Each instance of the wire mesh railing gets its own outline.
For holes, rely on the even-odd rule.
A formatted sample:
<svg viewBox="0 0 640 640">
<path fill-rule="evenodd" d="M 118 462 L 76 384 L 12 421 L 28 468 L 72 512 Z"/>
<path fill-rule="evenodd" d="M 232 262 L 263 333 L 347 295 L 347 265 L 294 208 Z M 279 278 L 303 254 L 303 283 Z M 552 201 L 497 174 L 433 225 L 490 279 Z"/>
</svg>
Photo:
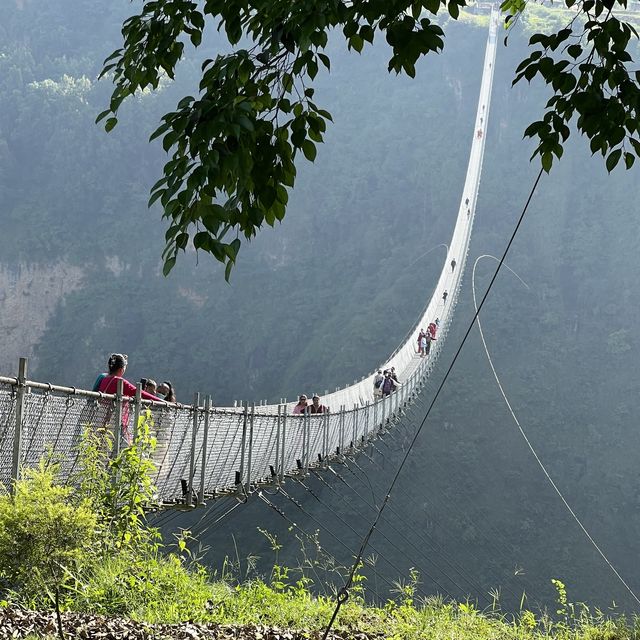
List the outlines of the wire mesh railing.
<svg viewBox="0 0 640 640">
<path fill-rule="evenodd" d="M 223 494 L 245 495 L 260 485 L 280 482 L 290 475 L 299 474 L 323 465 L 363 446 L 398 416 L 401 409 L 420 389 L 424 367 L 418 367 L 410 378 L 395 392 L 370 404 L 317 414 L 289 415 L 284 403 L 276 414 L 260 412 L 256 406 L 233 409 L 212 407 L 208 397 L 205 403 L 186 406 L 164 404 L 115 394 L 108 395 L 32 381 L 20 376 L 16 378 L 0 377 L 0 483 L 9 488 L 22 469 L 35 466 L 46 456 L 57 462 L 61 482 L 73 481 L 84 434 L 88 432 L 110 432 L 119 448 L 128 446 L 134 434 L 136 415 L 147 420 L 156 443 L 152 458 L 155 469 L 153 479 L 160 502 L 164 504 L 193 504 Z"/>
</svg>

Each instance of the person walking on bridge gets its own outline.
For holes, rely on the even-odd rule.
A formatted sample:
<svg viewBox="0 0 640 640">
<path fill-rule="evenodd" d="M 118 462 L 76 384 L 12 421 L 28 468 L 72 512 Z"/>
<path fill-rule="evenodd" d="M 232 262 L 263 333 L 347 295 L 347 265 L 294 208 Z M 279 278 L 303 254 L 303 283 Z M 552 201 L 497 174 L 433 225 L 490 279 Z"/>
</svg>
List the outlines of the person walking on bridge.
<svg viewBox="0 0 640 640">
<path fill-rule="evenodd" d="M 117 353 L 111 355 L 108 361 L 108 373 L 101 378 L 99 382 L 96 379 L 97 389 L 98 392 L 106 394 L 116 394 L 118 386 L 118 381 L 122 379 L 122 392 L 124 396 L 135 397 L 137 389 L 135 385 L 123 378 L 127 367 L 128 361 L 127 355 Z M 121 434 L 128 444 L 132 444 L 132 435 L 129 429 L 130 415 L 130 404 L 127 402 L 122 404 L 121 422 L 120 429 Z M 112 416 L 111 400 L 105 404 L 106 410 L 104 420 L 103 428 L 106 428 L 110 421 Z M 142 389 L 141 396 L 144 399 L 162 402 L 162 399 Z M 106 401 L 101 400 L 102 404 Z"/>
<path fill-rule="evenodd" d="M 385 370 L 384 376 L 384 380 L 382 385 L 382 389 L 383 397 L 389 396 L 393 392 L 395 388 L 395 384 L 390 372 L 391 371 Z"/>
<path fill-rule="evenodd" d="M 425 336 L 425 356 L 429 356 L 432 341 L 436 340 L 435 335 L 430 334 L 432 333 L 427 333 Z"/>
<path fill-rule="evenodd" d="M 423 354 L 423 338 L 425 333 L 424 329 L 421 329 L 418 336 L 418 353 L 421 357 Z"/>
<path fill-rule="evenodd" d="M 309 412 L 312 414 L 322 414 L 328 412 L 328 408 L 324 405 L 320 404 L 320 397 L 318 394 L 314 394 L 312 398 L 312 403 L 309 408 Z"/>
<path fill-rule="evenodd" d="M 378 370 L 374 378 L 374 386 L 373 393 L 374 397 L 378 397 L 382 396 L 382 384 L 384 380 L 384 376 L 382 370 Z"/>
<path fill-rule="evenodd" d="M 454 271 L 457 263 L 455 259 L 456 258 L 453 258 L 450 263 L 452 274 Z"/>
<path fill-rule="evenodd" d="M 307 396 L 304 394 L 300 394 L 298 403 L 294 407 L 292 413 L 295 415 L 301 415 L 309 411 L 309 405 L 308 407 Z"/>
<path fill-rule="evenodd" d="M 446 299 L 447 301 L 448 294 L 447 290 L 445 290 L 442 295 L 443 304 L 446 304 Z"/>
<path fill-rule="evenodd" d="M 127 356 L 122 354 L 112 354 L 108 361 L 108 374 L 101 379 L 98 385 L 98 391 L 107 394 L 112 394 L 116 393 L 118 381 L 121 378 L 123 382 L 123 396 L 135 397 L 136 393 L 136 386 L 123 378 L 128 362 Z M 157 401 L 161 401 L 162 399 L 142 389 L 141 395 L 143 399 Z"/>
</svg>

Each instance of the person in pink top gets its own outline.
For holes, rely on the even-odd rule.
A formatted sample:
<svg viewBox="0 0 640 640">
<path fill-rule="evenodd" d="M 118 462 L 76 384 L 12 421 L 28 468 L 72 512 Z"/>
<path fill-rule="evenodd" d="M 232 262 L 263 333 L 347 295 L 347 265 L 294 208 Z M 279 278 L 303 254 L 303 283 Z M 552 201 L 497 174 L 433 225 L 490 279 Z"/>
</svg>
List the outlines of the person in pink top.
<svg viewBox="0 0 640 640">
<path fill-rule="evenodd" d="M 108 361 L 108 374 L 103 377 L 99 380 L 97 391 L 107 394 L 115 394 L 117 390 L 118 380 L 122 379 L 123 385 L 123 396 L 135 397 L 136 393 L 136 386 L 123 378 L 127 365 L 127 356 L 122 354 L 112 354 Z M 122 406 L 122 419 L 121 430 L 123 438 L 131 445 L 132 439 L 129 429 L 129 402 L 124 402 Z M 143 390 L 141 393 L 143 399 L 158 401 L 162 401 L 162 399 L 154 395 Z M 110 420 L 110 411 L 107 415 L 106 423 Z"/>
<path fill-rule="evenodd" d="M 123 377 L 128 363 L 126 355 L 120 354 L 112 354 L 109 359 L 108 364 L 108 374 L 101 379 L 98 385 L 97 391 L 108 394 L 114 394 L 117 390 L 117 380 L 123 379 L 123 395 L 133 397 L 136 395 L 136 386 L 128 381 Z M 157 401 L 161 401 L 162 399 L 144 390 L 142 392 L 142 398 Z"/>
<path fill-rule="evenodd" d="M 295 415 L 301 415 L 308 412 L 309 410 L 307 398 L 306 394 L 300 394 L 298 403 L 294 407 L 292 413 Z"/>
</svg>

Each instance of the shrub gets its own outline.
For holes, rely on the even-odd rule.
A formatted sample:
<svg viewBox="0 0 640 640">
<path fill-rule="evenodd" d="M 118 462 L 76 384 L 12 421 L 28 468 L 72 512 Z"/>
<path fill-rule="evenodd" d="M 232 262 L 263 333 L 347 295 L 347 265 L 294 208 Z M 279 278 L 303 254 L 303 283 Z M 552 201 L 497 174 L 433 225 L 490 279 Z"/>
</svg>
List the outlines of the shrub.
<svg viewBox="0 0 640 640">
<path fill-rule="evenodd" d="M 90 553 L 96 528 L 96 517 L 86 500 L 71 501 L 72 488 L 56 485 L 56 467 L 42 462 L 35 468 L 25 470 L 20 480 L 15 483 L 13 495 L 0 495 L 0 574 L 5 592 L 12 592 L 36 606 L 43 606 L 43 595 L 48 596 L 55 605 L 61 637 L 60 606 L 61 590 L 71 582 L 91 557 Z"/>
</svg>

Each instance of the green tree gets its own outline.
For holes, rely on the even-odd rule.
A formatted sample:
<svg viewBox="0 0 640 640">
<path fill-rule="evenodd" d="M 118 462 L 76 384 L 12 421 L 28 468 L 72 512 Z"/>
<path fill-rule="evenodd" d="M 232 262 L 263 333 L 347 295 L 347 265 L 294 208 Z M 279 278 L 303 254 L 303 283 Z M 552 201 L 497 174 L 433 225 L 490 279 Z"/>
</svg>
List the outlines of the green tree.
<svg viewBox="0 0 640 640">
<path fill-rule="evenodd" d="M 282 221 L 296 174 L 295 159 L 300 152 L 312 162 L 332 115 L 313 102 L 314 88 L 310 85 L 321 67 L 331 68 L 326 51 L 330 32 L 340 30 L 349 48 L 358 52 L 382 34 L 392 49 L 387 69 L 414 77 L 417 59 L 444 48 L 444 31 L 434 20 L 443 9 L 456 20 L 466 0 L 375 0 L 347 2 L 340 0 L 208 0 L 204 4 L 191 0 L 153 0 L 145 3 L 140 13 L 124 21 L 124 45 L 107 58 L 102 74 L 113 73 L 115 86 L 108 109 L 98 116 L 109 132 L 117 123 L 117 113 L 124 100 L 140 89 L 157 88 L 164 74 L 173 79 L 187 40 L 196 48 L 201 44 L 207 27 L 223 30 L 234 50 L 203 61 L 199 97 L 187 96 L 178 103 L 176 111 L 166 114 L 151 139 L 162 136 L 165 151 L 174 150 L 162 177 L 153 187 L 150 204 L 159 199 L 169 222 L 163 256 L 165 275 L 174 267 L 179 250 L 185 250 L 191 236 L 194 248 L 208 252 L 225 264 L 228 278 L 240 247 L 240 234 L 250 239 L 262 225 Z M 572 10 L 568 23 L 553 34 L 534 33 L 529 42 L 534 51 L 520 64 L 514 82 L 539 76 L 554 89 L 543 118 L 529 125 L 524 135 L 539 138 L 536 154 L 548 172 L 555 156 L 560 157 L 572 123 L 591 140 L 591 149 L 605 155 L 607 169 L 611 171 L 622 157 L 629 169 L 640 150 L 637 110 L 640 103 L 639 79 L 626 68 L 632 60 L 628 47 L 635 28 L 612 13 L 614 8 L 626 8 L 627 0 L 565 0 L 566 7 Z M 514 24 L 527 5 L 524 0 L 503 0 L 506 27 Z"/>
</svg>

